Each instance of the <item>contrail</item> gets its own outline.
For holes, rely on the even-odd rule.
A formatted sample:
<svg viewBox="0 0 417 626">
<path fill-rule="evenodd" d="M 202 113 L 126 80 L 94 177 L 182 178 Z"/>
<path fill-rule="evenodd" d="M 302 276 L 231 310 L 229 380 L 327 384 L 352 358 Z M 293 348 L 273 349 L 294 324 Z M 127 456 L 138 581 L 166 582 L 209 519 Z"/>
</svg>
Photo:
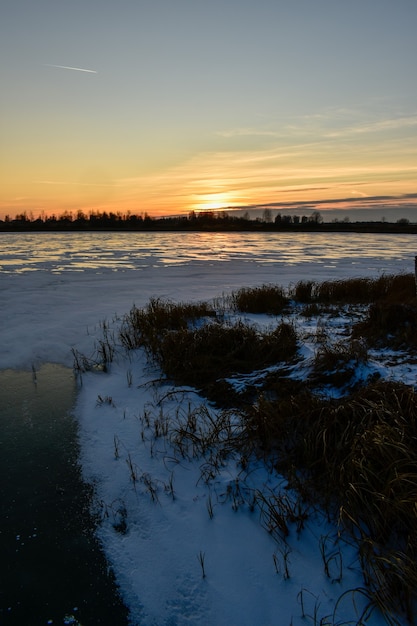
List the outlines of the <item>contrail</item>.
<svg viewBox="0 0 417 626">
<path fill-rule="evenodd" d="M 45 66 L 50 67 L 52 67 L 62 69 L 77 71 L 97 74 L 97 71 L 89 69 L 67 66 L 52 64 L 45 64 Z"/>
</svg>

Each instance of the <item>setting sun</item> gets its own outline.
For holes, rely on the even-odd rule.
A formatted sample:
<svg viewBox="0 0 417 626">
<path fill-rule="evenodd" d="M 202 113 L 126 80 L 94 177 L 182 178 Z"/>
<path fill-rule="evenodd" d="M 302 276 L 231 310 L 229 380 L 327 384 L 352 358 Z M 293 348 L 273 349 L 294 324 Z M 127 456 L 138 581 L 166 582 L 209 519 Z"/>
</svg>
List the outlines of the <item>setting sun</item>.
<svg viewBox="0 0 417 626">
<path fill-rule="evenodd" d="M 199 196 L 198 199 L 193 206 L 193 209 L 198 212 L 203 211 L 220 211 L 224 210 L 233 206 L 233 194 L 226 192 L 216 192 L 214 193 L 210 193 Z"/>
<path fill-rule="evenodd" d="M 327 0 L 247 3 L 231 2 L 190 3 L 183 0 L 110 4 L 104 12 L 100 3 L 95 0 L 81 11 L 64 2 L 40 11 L 37 3 L 9 3 L 2 24 L 2 44 L 7 62 L 2 70 L 2 134 L 0 156 L 0 220 L 25 213 L 32 216 L 97 211 L 143 214 L 153 217 L 185 215 L 191 211 L 221 211 L 229 208 L 255 210 L 261 206 L 294 207 L 307 202 L 312 210 L 327 210 L 329 199 L 352 209 L 352 202 L 372 197 L 378 214 L 389 205 L 402 214 L 404 198 L 410 213 L 417 212 L 417 108 L 417 92 L 414 63 L 417 53 L 415 31 L 416 8 L 411 1 L 400 0 L 401 9 L 386 1 L 378 13 L 378 30 L 374 4 L 355 1 L 335 5 Z"/>
</svg>

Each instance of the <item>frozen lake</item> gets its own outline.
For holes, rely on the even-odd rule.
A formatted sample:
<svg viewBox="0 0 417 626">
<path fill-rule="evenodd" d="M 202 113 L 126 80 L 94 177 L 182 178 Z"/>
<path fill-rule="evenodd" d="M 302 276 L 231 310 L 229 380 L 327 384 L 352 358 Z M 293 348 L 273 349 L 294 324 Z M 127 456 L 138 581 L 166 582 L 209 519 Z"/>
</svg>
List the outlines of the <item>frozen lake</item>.
<svg viewBox="0 0 417 626">
<path fill-rule="evenodd" d="M 416 249 L 415 235 L 392 235 L 343 233 L 200 233 L 160 233 L 156 232 L 134 233 L 71 232 L 67 233 L 0 233 L 0 273 L 24 273 L 37 270 L 44 270 L 56 274 L 74 271 L 110 272 L 185 265 L 211 266 L 220 262 L 237 263 L 249 263 L 264 267 L 271 264 L 276 268 L 307 267 L 312 265 L 311 271 L 344 269 L 359 273 L 379 271 L 390 271 L 391 266 L 403 263 L 405 270 Z"/>
<path fill-rule="evenodd" d="M 0 368 L 37 366 L 45 361 L 72 365 L 71 347 L 86 352 L 93 343 L 98 323 L 126 313 L 133 305 L 142 306 L 152 297 L 168 298 L 174 301 L 205 300 L 242 287 L 269 283 L 288 284 L 307 279 L 317 281 L 355 276 L 373 276 L 413 271 L 417 245 L 415 235 L 340 234 L 192 233 L 0 233 L 0 316 L 4 321 L 0 329 Z"/>
</svg>

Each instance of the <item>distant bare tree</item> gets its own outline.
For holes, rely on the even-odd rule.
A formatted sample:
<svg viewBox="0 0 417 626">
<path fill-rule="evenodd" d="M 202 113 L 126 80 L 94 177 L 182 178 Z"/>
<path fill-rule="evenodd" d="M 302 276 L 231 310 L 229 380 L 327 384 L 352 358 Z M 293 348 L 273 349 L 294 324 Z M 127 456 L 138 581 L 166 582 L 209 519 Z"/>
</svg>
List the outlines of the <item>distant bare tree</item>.
<svg viewBox="0 0 417 626">
<path fill-rule="evenodd" d="M 272 213 L 270 209 L 269 208 L 265 208 L 263 212 L 263 221 L 266 223 L 271 223 L 272 221 Z"/>
<path fill-rule="evenodd" d="M 323 220 L 321 213 L 318 211 L 313 211 L 309 219 L 309 221 L 315 224 L 320 224 L 324 221 Z"/>
</svg>

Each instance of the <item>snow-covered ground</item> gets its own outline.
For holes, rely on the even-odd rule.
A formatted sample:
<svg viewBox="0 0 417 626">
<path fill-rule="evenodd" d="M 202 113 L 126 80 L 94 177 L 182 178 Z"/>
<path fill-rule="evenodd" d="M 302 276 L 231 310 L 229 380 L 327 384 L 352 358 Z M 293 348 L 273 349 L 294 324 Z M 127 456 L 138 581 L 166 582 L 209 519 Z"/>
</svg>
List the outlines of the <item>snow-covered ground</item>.
<svg viewBox="0 0 417 626">
<path fill-rule="evenodd" d="M 251 465 L 250 472 L 243 472 L 239 459 L 232 455 L 223 461 L 214 479 L 208 479 L 208 459 L 192 453 L 181 455 L 173 439 L 176 430 L 192 411 L 207 403 L 190 389 L 174 395 L 171 388 L 157 383 L 161 373 L 148 364 L 141 352 L 125 355 L 120 352 L 108 373 L 83 373 L 76 409 L 80 427 L 84 476 L 96 484 L 97 506 L 103 520 L 99 533 L 125 600 L 131 610 L 132 623 L 146 626 L 185 625 L 276 625 L 356 623 L 366 602 L 361 594 L 344 593 L 364 586 L 354 549 L 337 539 L 337 531 L 318 513 L 311 513 L 302 532 L 292 527 L 285 543 L 267 532 L 259 507 L 253 507 L 254 493 L 278 491 L 286 487 L 283 479 L 260 464 Z M 72 348 L 89 356 L 105 324 L 116 331 L 120 319 L 133 305 L 142 306 L 153 296 L 179 301 L 208 300 L 243 286 L 278 283 L 284 286 L 302 279 L 323 280 L 329 278 L 413 271 L 413 257 L 408 265 L 405 258 L 390 259 L 389 268 L 380 260 L 359 264 L 340 263 L 337 267 L 301 263 L 277 267 L 272 263 L 249 263 L 245 261 L 193 262 L 119 271 L 96 270 L 53 272 L 47 266 L 38 271 L 0 274 L 0 368 L 28 368 L 49 361 L 72 365 Z M 397 373 L 386 370 L 387 374 L 413 383 L 416 378 L 415 367 L 403 362 Z M 383 618 L 374 612 L 366 624 L 385 624 Z M 326 575 L 322 553 L 324 545 L 331 572 Z M 384 363 L 375 361 L 373 367 L 385 368 Z"/>
<path fill-rule="evenodd" d="M 311 618 L 306 623 L 320 623 L 321 617 L 328 616 L 328 624 L 343 623 L 358 617 L 348 594 L 338 607 L 336 602 L 343 592 L 363 585 L 355 552 L 346 543 L 337 540 L 337 531 L 320 514 L 309 511 L 311 516 L 300 534 L 294 524 L 286 541 L 272 537 L 266 530 L 267 517 L 262 518 L 259 506 L 252 507 L 256 493 L 285 493 L 285 480 L 258 462 L 243 470 L 238 455 L 222 460 L 221 467 L 214 470 L 213 451 L 200 456 L 194 448 L 182 454 L 172 441 L 192 409 L 205 402 L 192 393 L 180 393 L 170 397 L 170 387 L 155 387 L 152 383 L 159 373 L 147 367 L 140 354 L 114 366 L 110 375 L 88 374 L 77 404 L 83 440 L 83 463 L 86 476 L 96 482 L 100 513 L 103 518 L 100 534 L 126 600 L 139 624 L 242 625 L 303 624 L 303 613 Z M 326 576 L 320 546 L 324 540 L 328 557 L 332 555 L 330 576 Z M 163 430 L 166 424 L 166 435 L 155 436 L 156 429 Z M 359 612 L 364 605 L 360 598 L 355 598 Z M 369 624 L 384 623 L 376 617 Z"/>
</svg>

